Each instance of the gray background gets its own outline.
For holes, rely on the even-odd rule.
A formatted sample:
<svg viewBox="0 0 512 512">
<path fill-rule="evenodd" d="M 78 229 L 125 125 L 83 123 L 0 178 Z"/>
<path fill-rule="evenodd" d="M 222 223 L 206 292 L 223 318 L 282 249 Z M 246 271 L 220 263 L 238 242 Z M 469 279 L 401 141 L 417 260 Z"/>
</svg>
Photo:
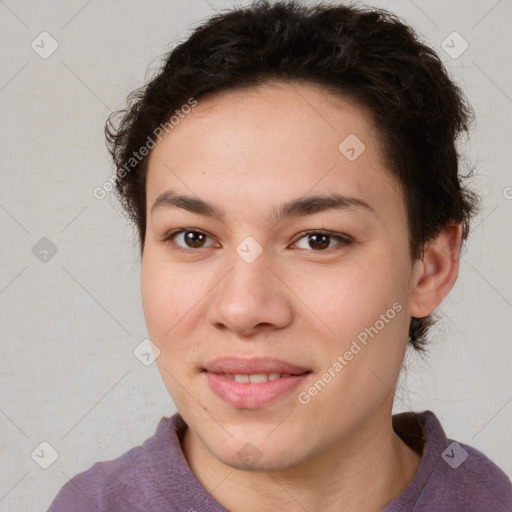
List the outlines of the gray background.
<svg viewBox="0 0 512 512">
<path fill-rule="evenodd" d="M 95 461 L 113 459 L 152 436 L 161 417 L 176 411 L 154 365 L 144 366 L 132 352 L 147 335 L 140 301 L 139 260 L 133 232 L 112 195 L 101 201 L 94 198 L 91 191 L 106 182 L 112 170 L 103 139 L 103 126 L 109 112 L 123 107 L 126 95 L 150 76 L 162 54 L 188 35 L 192 27 L 215 11 L 240 2 L 208 0 L 124 2 L 91 0 L 41 2 L 0 0 L 0 170 L 0 225 L 1 233 L 0 278 L 1 372 L 0 389 L 0 510 L 25 511 L 44 510 L 67 479 L 89 468 Z M 407 355 L 408 371 L 402 375 L 395 411 L 432 409 L 439 417 L 449 437 L 479 448 L 512 476 L 512 374 L 511 312 L 512 290 L 510 218 L 512 206 L 511 144 L 511 38 L 512 5 L 510 0 L 447 1 L 401 0 L 367 2 L 391 9 L 415 27 L 440 54 L 450 72 L 463 87 L 476 111 L 477 121 L 470 141 L 461 147 L 480 171 L 473 184 L 483 195 L 483 210 L 477 219 L 461 264 L 458 283 L 441 308 L 444 318 L 435 330 L 428 357 Z M 444 50 L 441 43 L 456 30 L 470 46 L 455 59 Z M 46 30 L 60 46 L 45 60 L 30 45 L 35 39 L 39 52 L 51 50 L 51 40 L 38 34 Z M 462 49 L 462 39 L 447 39 L 453 53 Z M 39 466 L 51 462 L 52 452 L 43 442 L 48 442 L 59 456 L 46 470 Z"/>
</svg>

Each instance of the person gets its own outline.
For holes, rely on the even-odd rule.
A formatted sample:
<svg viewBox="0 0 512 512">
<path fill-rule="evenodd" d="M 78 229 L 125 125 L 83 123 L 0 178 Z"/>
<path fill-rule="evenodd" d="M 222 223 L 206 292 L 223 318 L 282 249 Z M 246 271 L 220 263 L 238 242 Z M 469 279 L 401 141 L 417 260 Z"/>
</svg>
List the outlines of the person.
<svg viewBox="0 0 512 512">
<path fill-rule="evenodd" d="M 141 257 L 142 304 L 158 370 L 179 412 L 160 421 L 153 437 L 114 460 L 98 462 L 66 483 L 51 504 L 50 512 L 93 511 L 340 511 L 512 511 L 512 485 L 504 472 L 476 448 L 449 439 L 433 411 L 392 413 L 395 390 L 406 349 L 424 351 L 435 311 L 457 280 L 461 247 L 478 206 L 478 196 L 467 186 L 455 144 L 468 130 L 473 114 L 464 94 L 450 78 L 438 56 L 401 19 L 386 11 L 361 6 L 321 4 L 308 7 L 292 2 L 260 2 L 214 15 L 169 53 L 157 75 L 130 96 L 127 108 L 110 116 L 106 126 L 107 143 L 115 164 L 115 191 L 138 231 Z"/>
</svg>

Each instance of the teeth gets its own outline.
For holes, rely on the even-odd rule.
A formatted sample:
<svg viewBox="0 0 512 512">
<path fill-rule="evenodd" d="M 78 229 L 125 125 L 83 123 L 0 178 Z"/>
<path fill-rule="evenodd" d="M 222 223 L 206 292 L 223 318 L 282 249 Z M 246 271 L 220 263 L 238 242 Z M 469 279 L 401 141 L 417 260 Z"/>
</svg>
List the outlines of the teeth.
<svg viewBox="0 0 512 512">
<path fill-rule="evenodd" d="M 288 377 L 292 376 L 289 374 L 269 373 L 269 374 L 262 373 L 260 374 L 253 374 L 249 375 L 245 374 L 225 374 L 226 377 L 237 382 L 244 383 L 262 383 L 266 382 L 270 380 L 276 380 L 280 378 Z"/>
<path fill-rule="evenodd" d="M 253 375 L 249 375 L 249 382 L 254 383 L 261 383 L 266 382 L 268 381 L 268 377 L 267 374 L 251 374 Z"/>
</svg>

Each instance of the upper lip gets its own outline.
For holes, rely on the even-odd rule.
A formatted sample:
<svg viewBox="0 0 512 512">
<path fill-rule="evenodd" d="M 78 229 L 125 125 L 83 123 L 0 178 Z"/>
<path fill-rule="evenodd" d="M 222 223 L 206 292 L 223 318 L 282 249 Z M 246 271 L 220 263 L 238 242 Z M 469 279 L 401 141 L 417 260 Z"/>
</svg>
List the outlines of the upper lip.
<svg viewBox="0 0 512 512">
<path fill-rule="evenodd" d="M 245 374 L 249 375 L 254 374 L 274 373 L 298 375 L 310 372 L 308 368 L 286 362 L 275 358 L 267 357 L 259 357 L 243 358 L 231 356 L 226 356 L 213 359 L 204 366 L 205 370 L 211 373 L 222 374 Z"/>
</svg>

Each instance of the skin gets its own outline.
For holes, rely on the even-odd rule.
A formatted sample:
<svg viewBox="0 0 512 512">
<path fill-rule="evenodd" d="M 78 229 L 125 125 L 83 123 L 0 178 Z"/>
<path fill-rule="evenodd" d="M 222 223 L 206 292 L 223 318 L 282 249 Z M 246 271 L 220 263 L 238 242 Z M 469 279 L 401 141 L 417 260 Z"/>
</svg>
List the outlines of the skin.
<svg viewBox="0 0 512 512">
<path fill-rule="evenodd" d="M 188 426 L 182 446 L 192 471 L 214 498 L 230 511 L 291 510 L 378 511 L 402 493 L 417 472 L 421 458 L 396 435 L 391 426 L 393 396 L 407 343 L 410 316 L 428 316 L 449 292 L 457 278 L 461 225 L 447 227 L 427 246 L 422 260 L 410 260 L 405 207 L 401 189 L 387 167 L 370 114 L 350 101 L 309 83 L 275 83 L 206 97 L 151 151 L 147 179 L 147 229 L 142 262 L 142 300 L 149 336 L 161 352 L 156 362 L 168 390 Z M 312 369 L 301 388 L 264 407 L 249 410 L 228 406 L 210 390 L 202 370 L 206 362 L 221 355 L 273 357 Z M 273 222 L 269 215 L 277 205 L 300 197 L 334 193 L 360 198 L 373 208 L 332 209 Z M 296 398 L 300 391 L 308 390 L 366 328 L 371 326 L 397 302 L 402 308 L 322 390 L 305 405 Z M 174 207 L 151 208 L 159 195 L 169 189 L 217 204 L 225 211 L 225 217 L 209 217 Z M 365 143 L 365 150 L 352 162 L 337 147 L 351 133 Z M 256 239 L 263 252 L 250 264 L 235 251 L 248 235 Z M 332 237 L 321 249 L 302 232 L 328 230 L 350 238 L 348 245 Z M 206 233 L 196 246 L 187 245 L 183 234 L 164 242 L 164 236 L 181 227 Z M 260 458 L 256 463 L 236 455 L 249 442 Z"/>
</svg>

